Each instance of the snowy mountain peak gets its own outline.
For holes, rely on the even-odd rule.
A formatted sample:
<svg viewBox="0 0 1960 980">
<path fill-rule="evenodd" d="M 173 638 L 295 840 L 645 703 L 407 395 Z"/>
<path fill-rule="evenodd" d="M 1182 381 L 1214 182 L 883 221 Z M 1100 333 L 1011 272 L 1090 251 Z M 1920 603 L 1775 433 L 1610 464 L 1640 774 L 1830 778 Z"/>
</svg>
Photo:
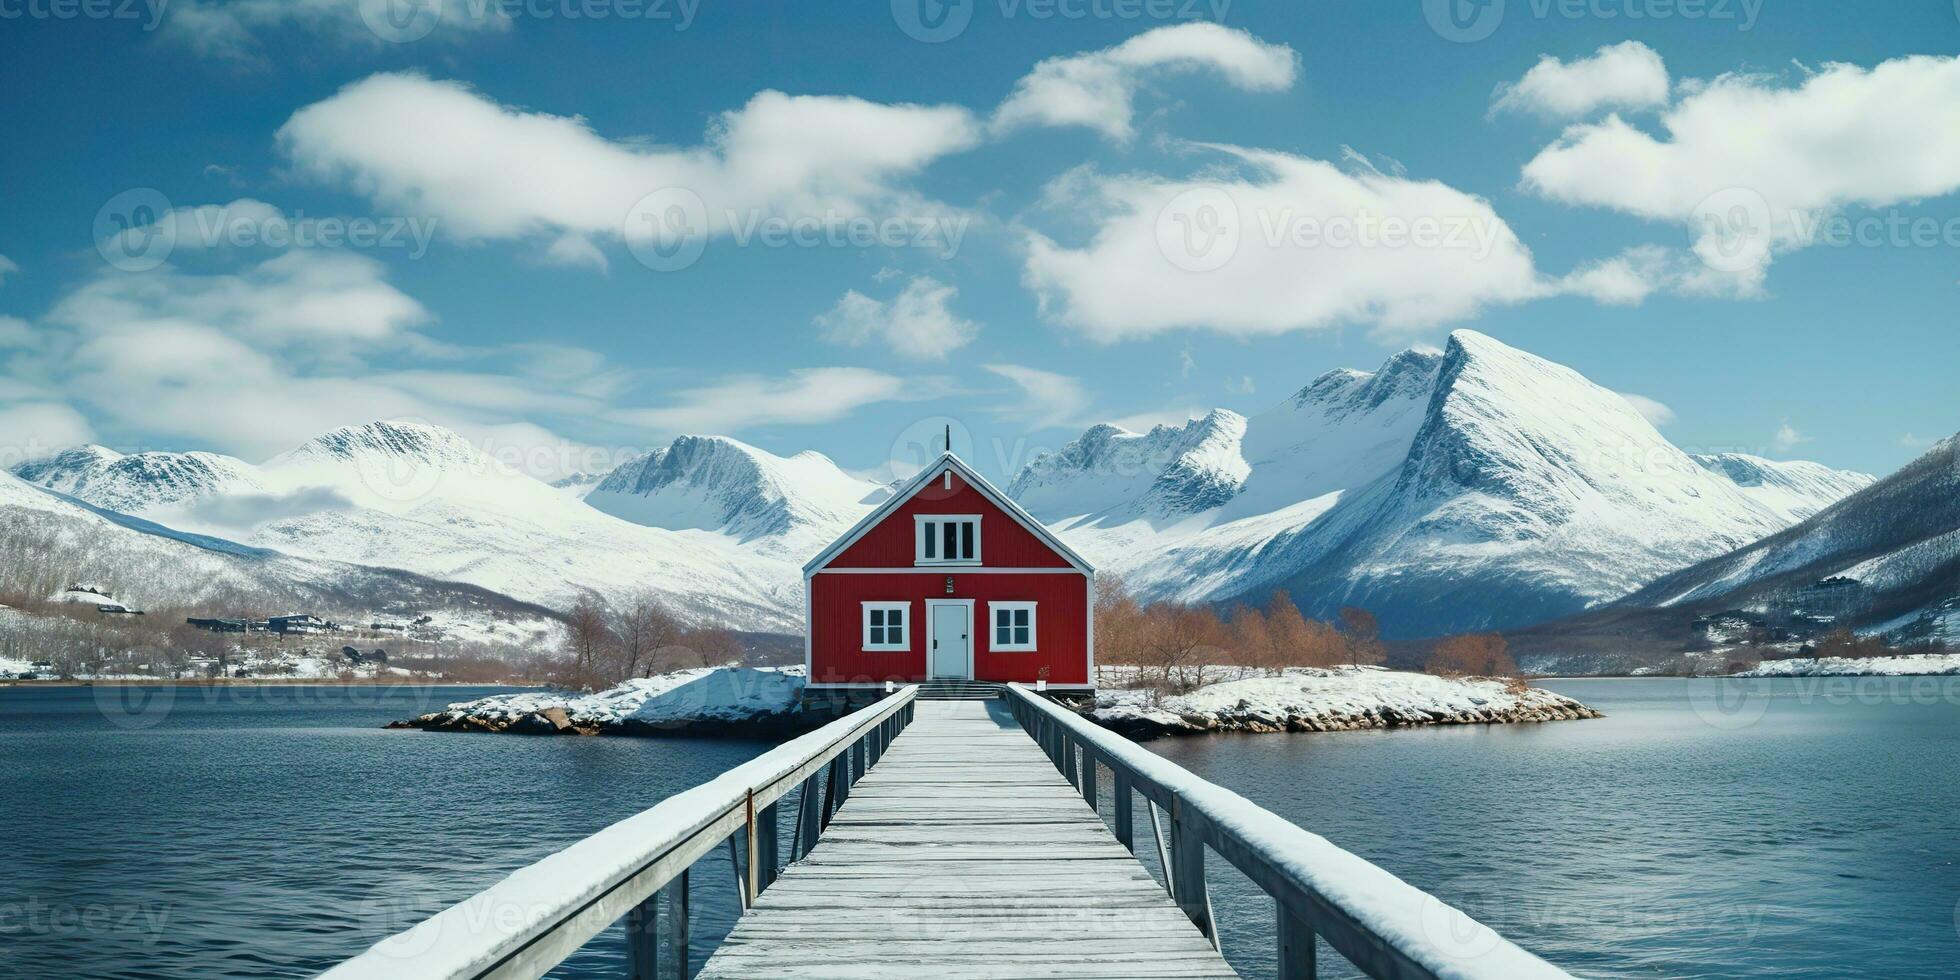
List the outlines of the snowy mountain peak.
<svg viewBox="0 0 1960 980">
<path fill-rule="evenodd" d="M 789 551 L 822 546 L 801 539 L 840 532 L 863 514 L 862 500 L 879 490 L 876 484 L 848 476 L 825 455 L 807 450 L 785 459 L 727 437 L 685 435 L 614 469 L 584 497 L 594 508 L 635 523 L 674 530 L 691 529 L 717 530 L 743 540 L 775 538 Z"/>
<path fill-rule="evenodd" d="M 1037 455 L 1011 483 L 1007 493 L 1038 514 L 1047 512 L 1064 516 L 1099 515 L 1103 520 L 1142 516 L 1160 518 L 1204 511 L 1220 506 L 1237 494 L 1250 470 L 1241 450 L 1248 419 L 1230 410 L 1218 409 L 1181 426 L 1159 425 L 1143 435 L 1108 424 L 1095 425 L 1060 450 Z"/>
<path fill-rule="evenodd" d="M 378 420 L 361 425 L 341 427 L 313 438 L 282 458 L 295 459 L 309 458 L 353 461 L 365 458 L 387 458 L 437 466 L 477 464 L 484 459 L 483 454 L 465 438 L 451 430 L 430 424 L 402 421 Z"/>
<path fill-rule="evenodd" d="M 126 455 L 100 446 L 88 445 L 64 451 L 48 459 L 19 464 L 12 472 L 21 479 L 114 511 L 129 513 L 184 502 L 215 493 L 258 489 L 259 482 L 252 466 L 234 458 L 205 452 L 145 452 Z"/>
</svg>

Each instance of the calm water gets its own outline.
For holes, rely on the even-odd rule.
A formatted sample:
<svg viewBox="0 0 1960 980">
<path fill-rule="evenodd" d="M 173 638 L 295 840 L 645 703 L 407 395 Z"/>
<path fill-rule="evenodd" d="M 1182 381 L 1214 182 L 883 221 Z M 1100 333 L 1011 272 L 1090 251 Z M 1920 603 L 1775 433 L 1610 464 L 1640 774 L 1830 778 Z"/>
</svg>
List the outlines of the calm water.
<svg viewBox="0 0 1960 980">
<path fill-rule="evenodd" d="M 1762 682 L 1739 705 L 1721 701 L 1726 681 L 1661 679 L 1548 682 L 1610 713 L 1601 722 L 1321 735 L 1219 737 L 1153 743 L 1153 748 L 1461 906 L 1575 973 L 1610 976 L 1952 976 L 1960 966 L 1960 778 L 1960 679 Z M 81 688 L 0 691 L 0 976 L 203 977 L 308 975 L 571 841 L 760 752 L 765 744 L 722 741 L 536 738 L 383 732 L 378 725 L 483 690 L 292 688 L 177 690 L 163 703 Z M 1228 869 L 1214 869 L 1213 889 L 1227 953 L 1248 975 L 1271 975 L 1270 904 Z M 696 963 L 733 922 L 733 895 L 719 862 L 697 874 Z M 603 937 L 559 972 L 570 978 L 620 976 L 617 937 Z"/>
<path fill-rule="evenodd" d="M 1364 856 L 1475 916 L 1570 971 L 1589 976 L 1690 977 L 1800 976 L 1953 977 L 1960 969 L 1960 678 L 1838 679 L 1605 679 L 1544 682 L 1609 714 L 1585 722 L 1286 736 L 1228 736 L 1152 743 L 1161 754 Z M 1248 975 L 1272 975 L 1271 903 L 1230 870 L 1211 875 L 1227 956 Z"/>
</svg>

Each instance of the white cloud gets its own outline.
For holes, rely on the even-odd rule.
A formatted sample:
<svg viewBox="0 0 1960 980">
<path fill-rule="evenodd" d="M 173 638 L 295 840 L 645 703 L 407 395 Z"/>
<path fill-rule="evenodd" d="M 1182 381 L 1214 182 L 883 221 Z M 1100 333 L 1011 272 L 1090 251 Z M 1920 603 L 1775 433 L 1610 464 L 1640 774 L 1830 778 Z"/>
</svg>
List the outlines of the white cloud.
<svg viewBox="0 0 1960 980">
<path fill-rule="evenodd" d="M 1758 290 L 1773 253 L 1803 246 L 1817 218 L 1851 206 L 1886 207 L 1960 190 L 1960 58 L 1915 56 L 1883 62 L 1872 69 L 1835 63 L 1789 87 L 1762 76 L 1728 75 L 1692 89 L 1659 117 L 1665 139 L 1646 133 L 1617 116 L 1570 128 L 1523 167 L 1523 186 L 1553 201 L 1601 207 L 1687 226 L 1694 251 L 1714 274 L 1690 286 L 1714 293 L 1748 294 Z"/>
<path fill-rule="evenodd" d="M 0 349 L 31 346 L 35 344 L 36 334 L 25 320 L 7 315 L 0 315 Z"/>
<path fill-rule="evenodd" d="M 594 354 L 564 347 L 472 350 L 435 345 L 414 329 L 428 318 L 421 305 L 387 283 L 383 266 L 359 255 L 302 249 L 247 263 L 232 271 L 197 273 L 170 266 L 139 274 L 105 272 L 69 291 L 30 330 L 0 375 L 0 402 L 65 400 L 60 415 L 44 411 L 32 417 L 54 445 L 83 441 L 83 428 L 101 426 L 145 440 L 193 445 L 261 459 L 328 429 L 383 418 L 420 419 L 453 428 L 480 444 L 511 448 L 519 465 L 538 463 L 548 473 L 567 443 L 531 419 L 599 419 L 618 379 Z M 501 366 L 502 370 L 429 367 L 430 356 Z"/>
<path fill-rule="evenodd" d="M 19 266 L 5 255 L 0 255 L 0 285 L 4 285 L 5 280 L 8 276 L 19 272 Z"/>
<path fill-rule="evenodd" d="M 0 470 L 24 461 L 41 458 L 66 448 L 93 440 L 96 434 L 82 414 L 64 404 L 48 402 L 26 402 L 13 404 L 0 404 Z"/>
<path fill-rule="evenodd" d="M 1600 47 L 1593 56 L 1568 63 L 1547 54 L 1517 82 L 1500 86 L 1491 112 L 1526 112 L 1549 118 L 1577 118 L 1603 108 L 1639 109 L 1664 105 L 1668 100 L 1669 76 L 1660 55 L 1640 42 L 1630 41 Z"/>
<path fill-rule="evenodd" d="M 168 266 L 148 273 L 108 275 L 93 280 L 60 300 L 48 316 L 53 322 L 96 327 L 110 335 L 154 325 L 199 324 L 267 346 L 292 342 L 375 341 L 393 337 L 430 318 L 425 308 L 386 282 L 381 265 L 370 258 L 348 253 L 300 250 L 284 253 L 239 272 L 219 275 L 188 275 Z M 260 347 L 248 350 L 255 357 L 262 356 Z"/>
<path fill-rule="evenodd" d="M 977 143 L 979 127 L 966 109 L 954 106 L 885 105 L 845 96 L 797 96 L 762 91 L 741 108 L 718 115 L 702 145 L 674 148 L 605 139 L 579 118 L 525 111 L 493 102 L 460 83 L 436 81 L 414 74 L 377 74 L 295 113 L 278 132 L 279 144 L 300 172 L 323 180 L 344 181 L 385 209 L 439 218 L 442 227 L 464 238 L 603 236 L 619 239 L 637 202 L 662 191 L 698 214 L 683 216 L 682 234 L 723 235 L 758 217 L 797 217 L 831 221 L 867 216 L 943 217 L 949 210 L 923 202 L 901 184 L 934 160 Z M 578 257 L 584 250 L 571 243 L 556 248 L 560 258 Z"/>
<path fill-rule="evenodd" d="M 1621 397 L 1627 401 L 1647 422 L 1657 428 L 1670 424 L 1676 419 L 1676 413 L 1667 405 L 1657 400 L 1634 393 L 1620 392 Z"/>
<path fill-rule="evenodd" d="M 277 31 L 297 30 L 345 43 L 381 47 L 401 29 L 384 20 L 372 25 L 369 19 L 389 16 L 394 10 L 386 0 L 168 0 L 168 7 L 154 7 L 162 18 L 162 36 L 207 56 L 259 62 L 262 43 Z M 435 16 L 429 31 L 440 36 L 508 30 L 511 21 L 498 4 L 452 0 L 403 9 L 415 16 Z M 405 26 L 411 31 L 420 26 L 412 16 Z"/>
<path fill-rule="evenodd" d="M 1160 70 L 1210 70 L 1219 73 L 1230 84 L 1244 91 L 1269 92 L 1289 89 L 1297 74 L 1297 55 L 1289 46 L 1266 43 L 1243 31 L 1203 22 L 1156 28 L 1107 49 L 1044 60 L 1020 80 L 992 117 L 992 128 L 999 133 L 1027 125 L 1086 126 L 1113 140 L 1126 141 L 1133 137 L 1133 99 L 1145 73 Z"/>
<path fill-rule="evenodd" d="M 910 280 L 895 299 L 888 303 L 875 300 L 854 290 L 847 291 L 832 309 L 814 319 L 827 341 L 856 347 L 875 342 L 902 356 L 919 359 L 943 359 L 952 351 L 968 344 L 977 334 L 979 326 L 954 314 L 947 305 L 957 295 L 957 289 L 924 275 Z"/>
<path fill-rule="evenodd" d="M 1020 389 L 1022 401 L 1002 406 L 997 412 L 1001 417 L 1025 422 L 1037 428 L 1077 426 L 1082 424 L 1091 400 L 1079 379 L 1050 371 L 1012 364 L 985 364 L 985 369 L 1011 381 Z"/>
<path fill-rule="evenodd" d="M 820 424 L 843 418 L 862 406 L 880 402 L 910 400 L 934 386 L 909 384 L 902 378 L 869 369 L 850 367 L 825 367 L 792 371 L 787 377 L 736 376 L 710 385 L 679 391 L 676 403 L 660 408 L 629 410 L 613 413 L 615 420 L 667 433 L 735 433 L 751 427 L 772 424 Z"/>
<path fill-rule="evenodd" d="M 589 236 L 574 233 L 567 233 L 557 238 L 546 250 L 543 257 L 547 263 L 567 267 L 587 267 L 602 273 L 609 271 L 610 265 L 607 258 Z"/>
<path fill-rule="evenodd" d="M 1252 175 L 1174 180 L 1145 175 L 1103 176 L 1090 172 L 1072 173 L 1049 197 L 1096 226 L 1086 246 L 1069 248 L 1039 233 L 1029 233 L 1023 275 L 1047 316 L 1104 343 L 1190 327 L 1204 327 L 1235 335 L 1260 335 L 1362 322 L 1385 332 L 1418 330 L 1474 315 L 1484 307 L 1521 301 L 1556 291 L 1537 276 L 1530 253 L 1485 200 L 1435 181 L 1414 180 L 1373 172 L 1347 173 L 1327 162 L 1275 152 L 1215 146 Z"/>
<path fill-rule="evenodd" d="M 1774 451 L 1785 452 L 1798 445 L 1812 441 L 1810 437 L 1801 433 L 1785 419 L 1771 437 L 1771 444 Z"/>
</svg>

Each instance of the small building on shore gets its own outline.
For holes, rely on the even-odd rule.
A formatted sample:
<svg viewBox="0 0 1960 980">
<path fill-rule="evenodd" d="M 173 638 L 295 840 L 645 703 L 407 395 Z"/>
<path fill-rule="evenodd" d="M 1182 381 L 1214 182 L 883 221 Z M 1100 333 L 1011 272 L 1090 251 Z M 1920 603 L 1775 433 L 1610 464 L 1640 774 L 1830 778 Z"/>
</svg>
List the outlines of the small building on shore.
<svg viewBox="0 0 1960 980">
<path fill-rule="evenodd" d="M 807 685 L 814 693 L 882 689 L 886 682 L 968 681 L 1045 683 L 1051 689 L 1081 692 L 1093 689 L 1093 568 L 1048 529 L 951 452 L 943 454 L 805 566 Z"/>
</svg>

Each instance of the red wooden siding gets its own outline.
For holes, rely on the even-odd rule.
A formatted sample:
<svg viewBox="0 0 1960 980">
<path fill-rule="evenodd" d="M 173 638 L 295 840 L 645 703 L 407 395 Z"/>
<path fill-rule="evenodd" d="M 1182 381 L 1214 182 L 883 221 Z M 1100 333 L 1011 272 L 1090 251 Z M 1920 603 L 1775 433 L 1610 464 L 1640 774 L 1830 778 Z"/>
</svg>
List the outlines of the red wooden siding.
<svg viewBox="0 0 1960 980">
<path fill-rule="evenodd" d="M 951 474 L 952 490 L 945 490 L 945 477 L 935 478 L 829 563 L 829 568 L 874 568 L 911 567 L 915 559 L 915 514 L 980 514 L 980 558 L 984 567 L 1069 568 L 1069 562 L 955 473 Z"/>
<path fill-rule="evenodd" d="M 1087 685 L 1088 579 L 1080 573 L 984 574 L 953 567 L 927 574 L 818 573 L 810 579 L 812 682 L 820 684 L 860 684 L 925 680 L 927 632 L 925 599 L 974 599 L 974 679 L 984 681 L 1036 681 L 1043 666 L 1049 667 L 1048 682 L 1058 685 Z M 861 603 L 867 601 L 907 601 L 910 650 L 905 652 L 863 652 Z M 988 601 L 1036 601 L 1036 650 L 1031 652 L 992 652 Z M 982 558 L 992 565 L 992 537 L 983 544 Z M 901 567 L 910 567 L 913 555 L 909 537 Z M 881 530 L 901 521 L 902 509 L 887 519 Z M 994 520 L 993 510 L 983 522 L 983 534 Z M 948 576 L 954 580 L 954 591 L 945 591 Z M 909 532 L 912 519 L 903 515 L 903 526 Z M 949 513 L 977 513 L 982 511 L 953 509 Z M 1013 524 L 1003 513 L 999 522 Z"/>
</svg>

